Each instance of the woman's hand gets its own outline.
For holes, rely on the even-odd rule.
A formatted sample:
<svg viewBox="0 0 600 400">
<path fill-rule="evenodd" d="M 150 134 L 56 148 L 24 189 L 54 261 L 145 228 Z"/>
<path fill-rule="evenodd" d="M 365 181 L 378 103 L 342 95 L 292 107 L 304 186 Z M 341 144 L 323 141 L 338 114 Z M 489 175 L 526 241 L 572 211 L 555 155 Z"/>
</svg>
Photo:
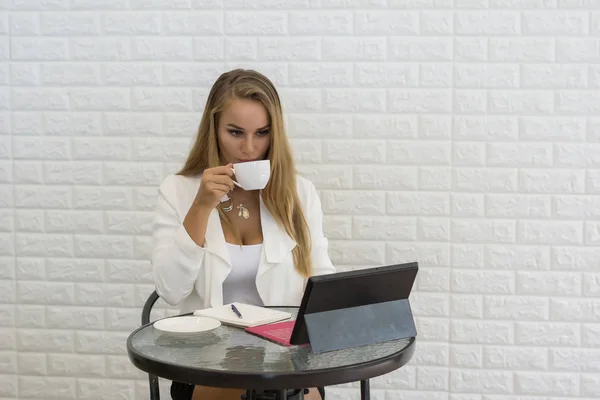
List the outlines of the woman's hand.
<svg viewBox="0 0 600 400">
<path fill-rule="evenodd" d="M 195 201 L 198 205 L 209 210 L 211 210 L 219 204 L 222 197 L 234 189 L 234 184 L 232 178 L 233 175 L 232 164 L 227 164 L 226 166 L 222 166 L 206 169 L 202 175 L 202 179 Z"/>
</svg>

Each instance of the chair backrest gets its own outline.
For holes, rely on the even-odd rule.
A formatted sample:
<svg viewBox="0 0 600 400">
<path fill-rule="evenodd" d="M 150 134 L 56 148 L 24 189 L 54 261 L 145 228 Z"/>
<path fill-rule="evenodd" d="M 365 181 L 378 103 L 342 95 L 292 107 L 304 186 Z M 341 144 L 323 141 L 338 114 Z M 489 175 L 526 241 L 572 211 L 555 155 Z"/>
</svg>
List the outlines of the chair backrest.
<svg viewBox="0 0 600 400">
<path fill-rule="evenodd" d="M 154 305 L 159 298 L 159 296 L 156 291 L 153 291 L 148 298 L 145 303 L 143 307 L 141 319 L 142 325 L 150 324 L 150 317 L 151 311 Z M 158 377 L 151 374 L 149 374 L 149 382 L 150 396 L 151 400 L 160 400 L 159 386 Z"/>
<path fill-rule="evenodd" d="M 150 322 L 150 317 L 151 311 L 154 305 L 159 298 L 159 296 L 156 291 L 153 291 L 148 298 L 145 303 L 142 312 L 141 320 L 143 326 Z"/>
</svg>

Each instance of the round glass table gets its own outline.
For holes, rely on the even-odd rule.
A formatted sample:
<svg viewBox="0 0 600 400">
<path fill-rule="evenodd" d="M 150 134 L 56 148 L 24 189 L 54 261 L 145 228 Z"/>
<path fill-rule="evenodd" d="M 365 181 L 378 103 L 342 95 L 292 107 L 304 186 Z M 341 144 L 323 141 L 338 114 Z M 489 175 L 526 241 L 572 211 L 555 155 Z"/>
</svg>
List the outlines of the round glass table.
<svg viewBox="0 0 600 400">
<path fill-rule="evenodd" d="M 247 389 L 275 390 L 324 386 L 361 381 L 361 398 L 365 399 L 369 397 L 368 379 L 394 371 L 409 362 L 415 350 L 415 338 L 399 339 L 387 342 L 316 354 L 312 353 L 310 345 L 298 346 L 282 346 L 246 332 L 240 328 L 224 325 L 210 331 L 187 335 L 166 334 L 154 328 L 152 323 L 137 328 L 127 339 L 128 356 L 134 366 L 150 374 L 170 380 L 208 386 Z M 291 312 L 294 318 L 299 308 L 275 308 Z"/>
</svg>

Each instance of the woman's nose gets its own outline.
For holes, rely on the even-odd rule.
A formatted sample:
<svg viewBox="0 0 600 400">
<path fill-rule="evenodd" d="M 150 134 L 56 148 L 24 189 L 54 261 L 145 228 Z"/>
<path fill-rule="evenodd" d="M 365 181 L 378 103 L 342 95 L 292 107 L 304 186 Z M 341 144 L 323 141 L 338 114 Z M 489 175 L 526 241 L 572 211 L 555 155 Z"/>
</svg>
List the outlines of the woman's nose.
<svg viewBox="0 0 600 400">
<path fill-rule="evenodd" d="M 252 155 L 253 151 L 253 141 L 251 137 L 247 137 L 243 140 L 242 145 L 242 150 L 245 154 Z"/>
</svg>

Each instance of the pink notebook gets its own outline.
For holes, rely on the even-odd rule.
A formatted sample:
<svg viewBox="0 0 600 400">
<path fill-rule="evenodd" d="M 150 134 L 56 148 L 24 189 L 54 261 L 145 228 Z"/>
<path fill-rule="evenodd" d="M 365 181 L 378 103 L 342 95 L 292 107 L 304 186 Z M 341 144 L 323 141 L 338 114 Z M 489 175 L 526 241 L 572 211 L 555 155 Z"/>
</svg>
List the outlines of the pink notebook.
<svg viewBox="0 0 600 400">
<path fill-rule="evenodd" d="M 246 328 L 245 331 L 255 335 L 285 346 L 291 346 L 290 342 L 291 334 L 296 320 L 291 320 L 287 321 L 262 325 Z"/>
</svg>

